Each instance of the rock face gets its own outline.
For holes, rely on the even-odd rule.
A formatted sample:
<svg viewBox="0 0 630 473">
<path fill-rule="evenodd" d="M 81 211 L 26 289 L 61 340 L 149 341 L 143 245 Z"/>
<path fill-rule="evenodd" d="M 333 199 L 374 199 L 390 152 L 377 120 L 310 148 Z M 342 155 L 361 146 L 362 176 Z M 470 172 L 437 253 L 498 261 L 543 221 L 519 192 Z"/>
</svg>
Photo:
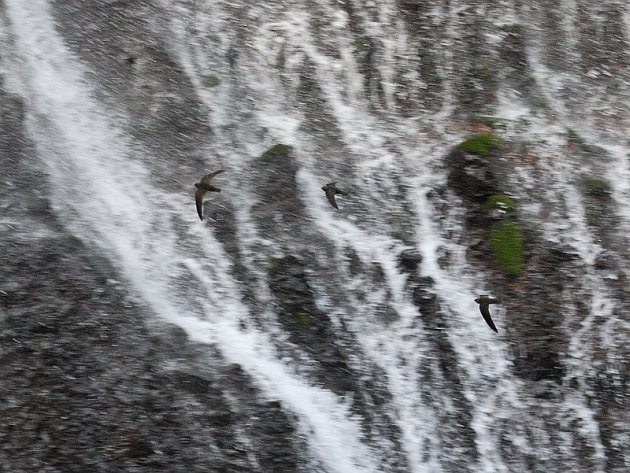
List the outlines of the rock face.
<svg viewBox="0 0 630 473">
<path fill-rule="evenodd" d="M 484 158 L 468 154 L 457 148 L 446 156 L 445 161 L 449 169 L 448 180 L 449 187 L 464 199 L 466 211 L 464 233 L 469 246 L 468 253 L 473 263 L 484 267 L 492 273 L 493 291 L 499 295 L 509 314 L 518 314 L 510 323 L 511 329 L 518 333 L 519 346 L 517 355 L 514 360 L 516 371 L 521 376 L 534 380 L 552 380 L 561 383 L 565 373 L 559 355 L 566 350 L 567 339 L 560 335 L 564 317 L 563 312 L 564 305 L 560 296 L 570 285 L 572 277 L 565 276 L 578 268 L 569 268 L 574 261 L 557 249 L 550 250 L 547 243 L 541 240 L 534 228 L 527 228 L 527 222 L 519 221 L 517 213 L 505 213 L 494 217 L 484 204 L 490 196 L 510 187 L 509 179 L 504 177 L 502 182 L 491 169 L 498 167 L 498 160 L 505 148 L 498 147 L 491 157 Z M 525 273 L 515 280 L 501 273 L 497 264 L 496 249 L 491 246 L 492 230 L 503 221 L 513 221 L 526 228 L 525 246 L 526 250 Z M 548 274 L 553 268 L 559 271 L 552 284 L 540 275 Z M 565 272 L 562 266 L 568 266 Z"/>
<path fill-rule="evenodd" d="M 388 425 L 390 420 L 387 408 L 391 398 L 381 385 L 365 378 L 365 373 L 357 372 L 350 361 L 356 354 L 349 351 L 349 347 L 353 346 L 352 335 L 335 326 L 328 315 L 317 307 L 313 290 L 308 280 L 306 262 L 290 254 L 289 256 L 273 259 L 268 270 L 271 290 L 278 308 L 278 321 L 286 332 L 290 343 L 309 354 L 312 361 L 309 367 L 309 377 L 341 396 L 353 395 L 352 411 L 370 420 L 363 425 L 367 436 L 377 442 L 382 441 L 390 442 L 396 452 L 400 449 L 399 437 L 401 432 L 396 426 Z M 408 466 L 403 458 L 396 457 L 388 463 L 389 471 L 407 471 Z M 375 370 L 379 376 L 383 374 L 375 367 L 367 366 L 366 370 Z M 287 353 L 293 351 L 288 347 Z"/>
<path fill-rule="evenodd" d="M 23 101 L 0 89 L 1 116 L 0 135 L 5 159 L 0 160 L 0 173 L 6 185 L 1 186 L 0 203 L 5 224 L 0 227 L 2 262 L 0 266 L 0 397 L 4 400 L 0 405 L 2 445 L 0 452 L 0 470 L 14 472 L 43 471 L 124 471 L 153 472 L 193 471 L 300 471 L 299 451 L 304 448 L 296 438 L 292 421 L 277 404 L 262 398 L 240 367 L 224 362 L 219 355 L 191 343 L 181 329 L 147 322 L 148 314 L 134 302 L 124 284 L 115 279 L 115 269 L 80 240 L 66 232 L 52 210 L 48 199 L 50 187 L 39 170 L 31 168 L 25 156 L 33 151 L 22 131 Z M 253 449 L 242 441 L 243 431 L 261 447 Z"/>
<path fill-rule="evenodd" d="M 468 248 L 468 259 L 474 266 L 483 267 L 491 279 L 494 293 L 500 296 L 507 315 L 506 329 L 513 340 L 511 361 L 514 365 L 514 373 L 525 379 L 534 396 L 556 402 L 567 394 L 564 388 L 568 379 L 573 379 L 567 368 L 566 353 L 570 351 L 569 338 L 562 327 L 589 311 L 586 302 L 589 298 L 583 277 L 589 270 L 576 248 L 547 241 L 541 233 L 536 220 L 529 220 L 519 212 L 491 218 L 483 208 L 481 196 L 487 197 L 490 192 L 515 190 L 523 200 L 531 199 L 547 181 L 539 181 L 538 185 L 525 191 L 514 188 L 514 177 L 508 168 L 498 169 L 499 163 L 506 164 L 505 154 L 513 161 L 530 161 L 529 153 L 506 142 L 492 157 L 464 156 L 461 150 L 455 149 L 444 158 L 449 169 L 448 188 L 464 200 L 464 241 Z M 594 268 L 605 278 L 610 278 L 610 288 L 617 288 L 620 242 L 626 238 L 616 233 L 614 227 L 620 223 L 610 211 L 610 197 L 608 184 L 600 180 L 585 189 L 585 220 L 599 237 L 605 249 L 594 261 Z M 516 279 L 506 277 L 497 269 L 488 240 L 490 228 L 498 218 L 515 220 L 523 229 L 525 252 L 525 272 Z M 619 415 L 617 406 L 613 403 L 592 400 L 598 404 L 597 415 L 606 426 L 610 417 Z M 624 387 L 609 380 L 606 388 L 619 403 Z M 609 445 L 615 429 L 607 426 L 603 442 Z M 618 452 L 611 452 L 610 462 L 619 466 Z M 467 171 L 464 163 L 472 163 L 473 173 Z M 619 295 L 619 301 L 625 300 L 626 296 Z M 543 199 L 539 192 L 535 198 Z"/>
<path fill-rule="evenodd" d="M 271 237 L 278 241 L 282 240 L 281 233 L 285 228 L 300 227 L 299 223 L 302 219 L 303 205 L 298 196 L 298 191 L 296 181 L 297 164 L 290 145 L 276 144 L 260 156 L 252 165 L 252 171 L 257 177 L 257 201 L 254 207 L 254 211 L 266 236 Z"/>
<path fill-rule="evenodd" d="M 341 395 L 357 390 L 353 385 L 347 360 L 347 355 L 339 344 L 337 332 L 334 328 L 329 317 L 315 306 L 313 292 L 307 280 L 305 272 L 305 264 L 293 255 L 282 258 L 274 259 L 269 270 L 270 276 L 270 288 L 276 299 L 279 307 L 278 320 L 289 334 L 289 340 L 307 351 L 309 347 L 318 347 L 315 357 L 320 367 L 317 371 L 322 371 L 317 376 L 321 382 L 335 380 L 334 390 Z"/>
<path fill-rule="evenodd" d="M 448 186 L 467 200 L 482 203 L 489 197 L 499 191 L 495 174 L 493 173 L 491 164 L 492 158 L 483 157 L 470 154 L 456 147 L 446 156 L 445 160 L 449 169 L 448 180 Z"/>
<path fill-rule="evenodd" d="M 446 315 L 440 307 L 439 299 L 434 290 L 434 280 L 430 277 L 423 277 L 419 275 L 421 256 L 414 251 L 406 250 L 399 255 L 399 263 L 404 272 L 408 275 L 407 286 L 412 301 L 421 316 L 422 323 L 431 347 L 430 352 L 440 353 L 433 367 L 426 366 L 422 368 L 425 385 L 422 390 L 423 402 L 436 408 L 443 429 L 436 433 L 438 441 L 449 449 L 455 449 L 472 458 L 478 458 L 474 443 L 474 433 L 470 427 L 469 404 L 467 400 L 462 394 L 462 380 L 457 368 L 457 357 L 453 345 L 448 336 L 448 324 L 445 319 Z M 443 411 L 442 399 L 451 399 L 463 408 L 461 417 L 457 420 Z M 445 466 L 457 470 L 457 463 L 445 458 Z M 441 382 L 442 379 L 448 379 L 447 383 Z"/>
<path fill-rule="evenodd" d="M 630 472 L 630 373 L 628 336 L 630 243 L 627 131 L 630 127 L 627 3 L 623 2 L 438 2 L 426 0 L 319 2 L 184 2 L 52 0 L 3 0 L 0 13 L 0 470 L 10 472 L 360 472 L 593 471 Z M 201 223 L 195 215 L 193 183 L 205 170 L 227 169 Z M 473 301 L 482 289 L 502 299 L 493 314 L 499 333 L 489 330 Z M 331 209 L 319 187 L 334 180 L 351 192 L 339 210 Z M 125 251 L 111 251 L 110 238 Z"/>
</svg>

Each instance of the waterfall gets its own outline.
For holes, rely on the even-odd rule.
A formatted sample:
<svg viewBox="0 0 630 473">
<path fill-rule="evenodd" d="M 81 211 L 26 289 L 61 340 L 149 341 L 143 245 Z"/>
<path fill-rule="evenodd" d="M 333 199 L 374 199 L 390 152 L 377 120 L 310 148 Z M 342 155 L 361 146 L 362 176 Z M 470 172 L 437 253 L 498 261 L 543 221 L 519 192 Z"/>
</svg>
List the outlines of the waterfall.
<svg viewBox="0 0 630 473">
<path fill-rule="evenodd" d="M 216 437 L 196 439 L 220 469 L 238 452 L 241 471 L 399 472 L 622 471 L 629 466 L 627 428 L 628 293 L 624 286 L 630 262 L 626 234 L 630 227 L 628 171 L 630 12 L 621 0 L 594 7 L 573 0 L 559 3 L 496 1 L 483 4 L 364 0 L 248 3 L 207 0 L 96 3 L 6 0 L 0 9 L 1 72 L 4 90 L 24 103 L 23 131 L 34 152 L 18 166 L 40 167 L 53 215 L 95 258 L 105 258 L 133 301 L 138 319 L 152 330 L 174 325 L 185 332 L 184 343 L 201 351 L 200 361 L 182 356 L 152 368 L 168 375 L 176 365 L 215 386 L 233 416 L 261 404 L 263 416 L 206 426 Z M 478 223 L 481 206 L 452 187 L 451 151 L 472 133 L 498 135 L 502 145 L 490 158 L 501 191 L 515 200 L 524 243 L 525 271 L 515 279 L 503 275 Z M 223 191 L 205 195 L 205 221 L 197 219 L 193 184 L 209 171 L 225 169 L 214 181 Z M 288 443 L 264 444 L 256 428 L 275 439 L 281 434 L 261 421 L 279 406 L 290 429 Z M 503 304 L 490 306 L 499 334 L 487 328 L 474 298 L 485 293 L 500 295 Z M 348 194 L 336 197 L 340 211 L 330 206 L 320 187 L 333 180 Z M 242 380 L 236 389 L 216 373 L 237 366 Z M 147 458 L 162 458 L 162 440 L 149 434 Z M 175 408 L 202 419 L 213 407 L 194 408 L 181 401 Z M 236 437 L 237 450 L 219 447 L 222 427 Z M 0 460 L 21 472 L 9 455 Z"/>
</svg>

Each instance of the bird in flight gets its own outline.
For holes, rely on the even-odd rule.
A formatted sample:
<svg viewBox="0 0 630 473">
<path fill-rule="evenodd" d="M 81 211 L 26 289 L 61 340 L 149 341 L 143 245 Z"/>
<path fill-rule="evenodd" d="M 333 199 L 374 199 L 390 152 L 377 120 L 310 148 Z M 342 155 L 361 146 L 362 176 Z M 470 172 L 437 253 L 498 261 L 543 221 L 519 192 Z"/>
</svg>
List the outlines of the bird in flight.
<svg viewBox="0 0 630 473">
<path fill-rule="evenodd" d="M 197 211 L 200 219 L 203 220 L 203 198 L 207 191 L 218 192 L 222 190 L 210 184 L 210 181 L 217 175 L 224 172 L 224 170 L 218 170 L 204 176 L 199 183 L 195 183 L 197 190 L 195 194 L 195 199 Z"/>
<path fill-rule="evenodd" d="M 500 302 L 498 299 L 490 297 L 487 295 L 481 295 L 474 301 L 479 304 L 480 311 L 484 319 L 489 326 L 493 331 L 498 332 L 498 331 L 492 320 L 489 310 L 489 304 L 495 304 Z"/>
<path fill-rule="evenodd" d="M 337 194 L 345 196 L 348 194 L 340 190 L 336 186 L 336 182 L 331 182 L 322 187 L 321 189 L 324 190 L 327 198 L 330 203 L 334 208 L 339 209 L 339 208 L 335 200 L 335 195 Z"/>
</svg>

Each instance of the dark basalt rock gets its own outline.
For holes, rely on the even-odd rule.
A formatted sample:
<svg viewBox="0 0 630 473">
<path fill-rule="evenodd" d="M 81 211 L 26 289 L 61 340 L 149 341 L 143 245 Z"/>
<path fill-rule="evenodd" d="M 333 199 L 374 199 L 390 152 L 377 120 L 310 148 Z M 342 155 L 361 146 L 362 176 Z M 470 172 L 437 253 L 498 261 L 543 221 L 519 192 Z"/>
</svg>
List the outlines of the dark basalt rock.
<svg viewBox="0 0 630 473">
<path fill-rule="evenodd" d="M 417 271 L 418 267 L 422 261 L 422 257 L 416 250 L 412 249 L 406 249 L 399 254 L 398 263 L 399 267 L 405 271 L 405 272 L 413 274 Z"/>
<path fill-rule="evenodd" d="M 535 232 L 528 229 L 527 222 L 521 222 L 514 210 L 497 216 L 488 210 L 488 198 L 500 194 L 499 189 L 509 185 L 509 169 L 499 169 L 494 150 L 489 152 L 489 156 L 471 155 L 456 147 L 444 159 L 449 171 L 447 183 L 450 189 L 464 199 L 465 234 L 469 241 L 467 255 L 475 265 L 492 272 L 494 288 L 504 302 L 505 314 L 503 322 L 510 334 L 518 337 L 518 350 L 513 359 L 515 374 L 525 379 L 539 381 L 544 380 L 560 384 L 567 371 L 561 360 L 561 355 L 566 349 L 567 339 L 561 329 L 565 319 L 562 296 L 579 272 L 576 260 L 580 259 L 571 248 L 548 247 Z M 515 286 L 502 274 L 494 272 L 497 268 L 490 256 L 493 250 L 489 240 L 489 230 L 502 221 L 518 224 L 525 236 L 523 240 L 524 272 Z M 422 297 L 423 292 L 416 290 L 414 300 L 422 309 L 430 313 L 430 303 Z M 537 276 L 552 273 L 558 275 L 552 279 Z M 437 318 L 434 323 L 437 327 L 445 325 Z"/>
<path fill-rule="evenodd" d="M 579 260 L 580 256 L 573 247 L 567 247 L 558 247 L 549 249 L 548 259 L 550 262 L 565 263 L 574 261 Z"/>
<path fill-rule="evenodd" d="M 594 267 L 599 270 L 618 271 L 619 269 L 619 258 L 613 254 L 609 252 L 604 252 L 596 257 L 594 264 Z"/>
<path fill-rule="evenodd" d="M 497 180 L 495 175 L 491 169 L 489 159 L 480 156 L 468 154 L 456 146 L 446 157 L 445 161 L 449 170 L 448 177 L 448 186 L 453 190 L 466 199 L 480 203 L 484 202 L 486 198 L 499 192 Z"/>
<path fill-rule="evenodd" d="M 20 225 L 0 225 L 0 399 L 0 409 L 2 446 L 0 450 L 0 471 L 22 472 L 41 471 L 133 471 L 138 473 L 188 471 L 256 471 L 264 464 L 266 471 L 296 472 L 302 447 L 296 439 L 292 419 L 274 414 L 250 379 L 207 346 L 198 348 L 181 329 L 162 325 L 132 301 L 121 276 L 100 254 L 68 232 L 56 216 L 48 199 L 50 193 L 28 138 L 23 133 L 24 108 L 19 97 L 7 94 L 0 87 L 0 145 L 4 153 L 0 163 L 0 175 L 13 185 L 0 185 L 0 207 L 5 218 Z M 285 431 L 284 442 L 275 444 L 272 453 L 267 448 L 279 429 Z M 254 412 L 273 423 L 273 429 L 264 423 L 254 424 L 248 421 Z M 254 444 L 251 449 L 242 444 L 243 433 Z M 276 459 L 275 469 L 263 460 L 272 456 Z M 39 182 L 35 193 L 31 182 Z"/>
<path fill-rule="evenodd" d="M 279 309 L 278 320 L 289 333 L 289 340 L 310 352 L 320 365 L 320 375 L 324 381 L 334 389 L 341 394 L 355 390 L 354 382 L 349 375 L 350 369 L 347 363 L 347 355 L 339 342 L 337 333 L 332 325 L 330 318 L 316 307 L 314 296 L 305 272 L 305 262 L 292 255 L 280 258 L 273 259 L 268 272 L 270 279 L 270 288 L 275 297 Z M 317 351 L 313 351 L 310 347 L 317 347 Z"/>
<path fill-rule="evenodd" d="M 281 242 L 286 232 L 290 231 L 295 233 L 295 228 L 301 228 L 301 219 L 304 212 L 304 206 L 298 195 L 298 190 L 296 180 L 296 175 L 298 167 L 294 157 L 291 146 L 279 144 L 270 148 L 252 163 L 252 173 L 256 174 L 257 184 L 255 190 L 257 195 L 252 213 L 256 218 L 265 237 Z"/>
</svg>

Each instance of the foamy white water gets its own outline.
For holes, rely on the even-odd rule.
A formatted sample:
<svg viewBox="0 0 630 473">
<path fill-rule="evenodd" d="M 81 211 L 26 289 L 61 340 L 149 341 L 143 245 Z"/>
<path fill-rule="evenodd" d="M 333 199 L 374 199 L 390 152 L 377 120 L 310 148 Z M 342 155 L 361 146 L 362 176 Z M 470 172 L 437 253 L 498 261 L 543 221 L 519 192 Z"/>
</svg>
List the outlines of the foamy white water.
<svg viewBox="0 0 630 473">
<path fill-rule="evenodd" d="M 284 410 L 296 416 L 299 435 L 307 440 L 307 464 L 340 473 L 389 471 L 400 448 L 407 464 L 395 471 L 426 472 L 508 472 L 524 466 L 505 453 L 507 446 L 545 467 L 548 456 L 561 455 L 570 466 L 579 463 L 572 434 L 550 435 L 549 424 L 565 422 L 560 433 L 579 425 L 579 439 L 590 446 L 586 455 L 598 471 L 606 471 L 606 450 L 597 409 L 591 405 L 584 379 L 593 375 L 589 364 L 602 346 L 615 355 L 629 326 L 610 284 L 593 267 L 605 248 L 589 225 L 578 181 L 584 173 L 606 174 L 624 227 L 630 226 L 627 143 L 614 141 L 624 133 L 599 130 L 594 122 L 577 115 L 562 95 L 581 80 L 571 72 L 560 74 L 545 62 L 541 29 L 528 25 L 527 59 L 535 86 L 546 102 L 547 116 L 507 85 L 498 87 L 496 116 L 506 121 L 505 137 L 527 143 L 541 158 L 535 170 L 515 164 L 513 196 L 523 200 L 522 216 L 541 219 L 537 229 L 543 242 L 571 246 L 585 266 L 573 296 L 583 298 L 588 312 L 567 314 L 568 323 L 557 328 L 569 340 L 561 361 L 567 371 L 561 397 L 550 401 L 534 397 L 530 383 L 515 374 L 510 322 L 520 317 L 497 305 L 492 308 L 499 336 L 485 326 L 473 297 L 496 290 L 494 281 L 467 261 L 459 199 L 448 195 L 449 213 L 441 216 L 426 192 L 446 184 L 445 153 L 468 133 L 451 124 L 458 111 L 454 88 L 461 72 L 454 59 L 466 28 L 462 19 L 470 9 L 482 9 L 493 24 L 510 25 L 538 17 L 537 6 L 472 6 L 457 1 L 422 13 L 443 24 L 442 49 L 435 73 L 442 75 L 442 98 L 438 112 L 423 111 L 410 118 L 396 111 L 401 64 L 409 65 L 405 79 L 418 88 L 426 87 L 413 63 L 418 46 L 394 2 L 351 2 L 354 11 L 337 2 L 317 1 L 311 4 L 273 3 L 244 7 L 236 18 L 234 2 L 161 2 L 161 7 L 172 12 L 164 37 L 207 113 L 213 132 L 207 166 L 228 169 L 220 178 L 236 219 L 236 242 L 247 270 L 256 277 L 249 288 L 234 275 L 230 256 L 210 223 L 199 223 L 192 202 L 192 184 L 200 170 L 190 169 L 191 181 L 174 190 L 155 183 L 148 153 L 125 132 L 125 120 L 98 100 L 87 69 L 65 45 L 45 0 L 7 0 L 8 22 L 4 33 L 15 45 L 14 58 L 4 60 L 10 88 L 25 98 L 29 132 L 52 184 L 54 208 L 70 231 L 101 250 L 124 276 L 141 302 L 159 317 L 183 328 L 192 340 L 217 348 L 227 361 L 240 364 L 266 396 L 280 401 Z M 309 241 L 295 241 L 293 234 L 280 244 L 296 252 L 315 247 L 317 262 L 333 266 L 325 273 L 307 267 L 317 303 L 351 347 L 348 365 L 361 379 L 386 388 L 388 399 L 359 413 L 351 396 L 370 398 L 371 392 L 339 395 L 305 375 L 316 358 L 310 350 L 292 346 L 301 356 L 284 357 L 280 349 L 292 345 L 279 323 L 263 261 L 280 253 L 278 242 L 264 237 L 254 214 L 257 178 L 252 164 L 271 144 L 290 143 L 297 168 L 295 184 Z M 432 279 L 426 295 L 433 296 L 446 325 L 438 334 L 428 314 L 420 313 L 409 292 L 409 275 L 398 266 L 404 249 L 414 249 L 423 257 L 418 276 Z M 613 156 L 610 162 L 573 162 L 565 157 L 566 129 L 601 144 Z M 379 44 L 370 70 L 379 76 L 383 99 L 377 102 L 366 91 L 358 47 L 369 39 Z M 331 208 L 319 187 L 329 179 L 338 179 L 350 194 L 338 199 L 341 211 Z M 452 425 L 466 425 L 471 449 L 449 450 Z M 562 22 L 570 54 L 577 55 L 574 21 Z M 351 272 L 349 253 L 365 268 L 378 267 L 383 277 L 372 279 L 367 271 Z M 308 115 L 320 107 L 325 130 L 310 131 Z M 313 92 L 303 93 L 305 70 L 312 71 Z M 443 337 L 454 357 L 436 349 L 435 337 Z M 489 33 L 488 43 L 500 45 L 506 32 Z M 223 78 L 214 88 L 203 84 L 209 74 Z M 594 94 L 586 100 L 592 107 L 605 102 L 604 96 Z M 405 244 L 399 236 L 403 223 L 412 229 Z M 243 300 L 246 289 L 255 292 L 256 302 Z M 440 265 L 439 256 L 448 249 L 449 265 Z M 383 307 L 396 314 L 384 322 Z"/>
<path fill-rule="evenodd" d="M 247 317 L 248 311 L 240 302 L 240 294 L 226 267 L 227 258 L 221 248 L 191 211 L 190 195 L 168 195 L 151 185 L 148 171 L 134 161 L 134 156 L 116 124 L 111 121 L 93 98 L 77 60 L 70 55 L 54 29 L 54 23 L 48 12 L 47 2 L 37 0 L 26 5 L 22 2 L 8 2 L 13 38 L 22 57 L 14 78 L 20 81 L 29 109 L 29 129 L 41 155 L 45 158 L 56 193 L 55 202 L 68 208 L 59 209 L 69 227 L 79 235 L 102 247 L 110 255 L 115 255 L 118 264 L 139 296 L 159 316 L 184 328 L 193 340 L 217 345 L 228 360 L 239 363 L 260 385 L 270 397 L 279 399 L 298 415 L 313 454 L 333 472 L 375 471 L 375 462 L 369 448 L 362 443 L 360 430 L 344 401 L 327 391 L 303 382 L 278 360 L 265 334 L 241 330 L 238 325 L 241 318 Z M 187 301 L 173 299 L 170 284 L 182 267 L 188 267 L 194 283 L 201 285 L 209 296 L 218 292 L 221 298 L 206 300 L 204 312 L 192 315 L 179 309 L 187 307 Z M 187 234 L 182 238 L 193 238 L 203 264 L 192 261 L 178 249 L 180 237 L 171 228 L 173 219 L 184 220 Z"/>
</svg>

